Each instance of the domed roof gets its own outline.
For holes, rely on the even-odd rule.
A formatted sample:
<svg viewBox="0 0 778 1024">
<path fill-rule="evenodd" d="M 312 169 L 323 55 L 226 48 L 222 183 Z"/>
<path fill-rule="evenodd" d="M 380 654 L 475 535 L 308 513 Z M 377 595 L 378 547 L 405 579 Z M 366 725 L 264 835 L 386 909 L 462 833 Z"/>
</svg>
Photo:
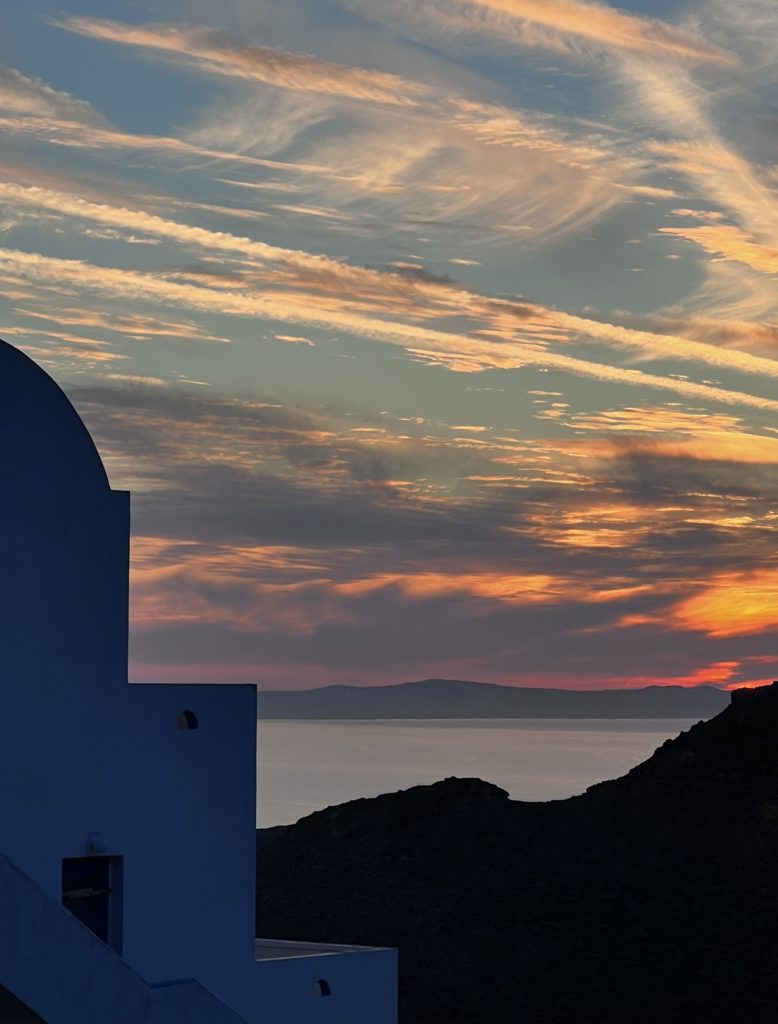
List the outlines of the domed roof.
<svg viewBox="0 0 778 1024">
<path fill-rule="evenodd" d="M 4 503 L 19 497 L 26 504 L 40 499 L 48 502 L 93 496 L 109 489 L 107 475 L 90 434 L 68 399 L 55 382 L 35 363 L 16 348 L 0 340 L 0 489 Z"/>
</svg>

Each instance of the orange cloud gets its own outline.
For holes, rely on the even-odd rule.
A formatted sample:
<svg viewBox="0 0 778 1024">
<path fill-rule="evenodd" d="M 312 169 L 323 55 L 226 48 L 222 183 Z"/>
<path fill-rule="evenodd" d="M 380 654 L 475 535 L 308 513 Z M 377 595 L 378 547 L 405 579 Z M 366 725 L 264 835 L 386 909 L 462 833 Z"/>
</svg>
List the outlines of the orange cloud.
<svg viewBox="0 0 778 1024">
<path fill-rule="evenodd" d="M 735 572 L 720 573 L 689 598 L 669 609 L 670 622 L 676 628 L 700 631 L 712 637 L 724 637 L 755 634 L 778 628 L 778 569 L 766 569 L 751 573 Z"/>
<path fill-rule="evenodd" d="M 685 457 L 709 461 L 729 461 L 746 464 L 778 465 L 778 439 L 745 433 L 728 434 L 712 432 L 707 438 L 685 442 L 665 442 L 652 445 L 650 449 L 652 454 L 673 458 Z"/>
<path fill-rule="evenodd" d="M 201 553 L 197 546 L 165 538 L 137 538 L 133 544 L 133 623 L 149 628 L 172 623 L 221 622 L 241 631 L 272 628 L 307 634 L 327 623 L 355 621 L 364 599 L 371 594 L 399 594 L 404 600 L 421 602 L 447 598 L 497 602 L 518 607 L 566 603 L 598 604 L 616 602 L 651 591 L 648 585 L 636 585 L 621 577 L 599 578 L 538 574 L 505 573 L 488 568 L 441 572 L 378 573 L 337 581 L 330 578 L 331 568 L 320 551 L 289 546 L 251 547 L 242 544 Z M 219 600 L 221 589 L 241 592 L 240 602 Z"/>
<path fill-rule="evenodd" d="M 675 507 L 667 508 L 646 507 L 615 501 L 607 503 L 595 503 L 586 507 L 569 511 L 560 510 L 550 519 L 546 511 L 528 516 L 529 531 L 546 543 L 564 547 L 591 549 L 595 548 L 610 549 L 636 548 L 662 526 L 673 525 L 677 522 L 679 509 Z M 630 584 L 628 588 L 629 593 L 661 592 L 657 585 L 643 587 Z"/>
<path fill-rule="evenodd" d="M 369 593 L 390 588 L 399 590 L 409 599 L 423 600 L 449 596 L 466 595 L 477 598 L 496 600 L 512 604 L 526 605 L 540 603 L 550 603 L 571 598 L 575 594 L 577 600 L 582 597 L 574 581 L 543 574 L 521 575 L 489 573 L 455 573 L 419 572 L 410 574 L 380 574 L 334 586 L 337 592 L 353 597 L 359 597 Z"/>
<path fill-rule="evenodd" d="M 568 417 L 568 424 L 577 430 L 598 431 L 613 437 L 624 435 L 637 445 L 643 439 L 652 455 L 768 465 L 778 464 L 778 437 L 761 435 L 747 431 L 738 417 L 721 413 L 702 414 L 675 408 L 648 406 L 641 408 L 628 407 L 591 414 L 576 414 Z M 599 441 L 567 442 L 570 452 L 607 454 L 609 448 L 613 452 L 613 441 Z"/>
<path fill-rule="evenodd" d="M 0 327 L 3 336 L 24 339 L 19 342 L 20 348 L 49 365 L 53 356 L 61 357 L 94 367 L 128 359 L 126 355 L 106 350 L 109 346 L 107 342 L 64 331 L 29 328 L 9 325 Z"/>
<path fill-rule="evenodd" d="M 653 333 L 666 333 L 680 335 L 691 340 L 701 341 L 714 345 L 745 349 L 778 347 L 778 323 L 767 323 L 742 319 L 729 319 L 722 316 L 708 316 L 694 313 L 686 316 L 649 314 L 624 316 L 625 326 L 647 329 Z M 732 264 L 716 263 L 715 267 L 727 266 L 731 268 Z"/>
<path fill-rule="evenodd" d="M 778 230 L 778 202 L 767 172 L 735 152 L 719 135 L 705 111 L 689 101 L 684 93 L 683 100 L 690 104 L 688 114 L 688 130 L 694 141 L 654 142 L 648 144 L 648 151 L 665 158 L 670 166 L 693 181 L 708 204 L 714 203 L 725 209 L 737 226 L 721 224 L 721 216 L 715 212 L 708 215 L 709 224 L 702 227 L 662 228 L 663 233 L 685 237 L 697 242 L 708 251 L 729 259 L 737 260 L 763 273 L 774 273 L 776 265 L 775 237 Z M 663 82 L 658 87 L 660 92 L 672 87 Z M 689 216 L 689 210 L 678 210 L 677 215 Z"/>
<path fill-rule="evenodd" d="M 595 141 L 550 127 L 517 111 L 508 108 L 461 99 L 452 101 L 453 109 L 453 122 L 460 128 L 488 145 L 496 145 L 519 149 L 534 149 L 551 153 L 567 164 L 588 168 L 607 160 L 615 160 L 616 154 L 600 140 Z M 636 169 L 638 163 L 622 159 L 622 169 Z"/>
<path fill-rule="evenodd" d="M 778 272 L 778 248 L 759 243 L 740 228 L 732 225 L 710 225 L 697 227 L 661 227 L 659 233 L 685 238 L 698 244 L 708 252 L 730 260 L 741 262 L 762 273 L 771 274 Z"/>
<path fill-rule="evenodd" d="M 703 666 L 679 677 L 673 678 L 672 682 L 677 685 L 689 686 L 708 685 L 723 685 L 741 668 L 741 661 L 718 661 Z"/>
<path fill-rule="evenodd" d="M 623 12 L 607 5 L 569 0 L 472 0 L 473 7 L 518 19 L 527 26 L 520 37 L 524 44 L 558 49 L 578 40 L 616 51 L 650 57 L 667 57 L 694 63 L 710 63 L 731 67 L 738 63 L 735 56 L 692 32 L 666 22 Z M 433 20 L 438 16 L 444 25 L 451 22 L 451 16 L 432 7 L 426 14 Z M 466 20 L 469 12 L 466 6 L 461 17 Z M 492 28 L 497 33 L 502 26 L 497 22 Z M 483 29 L 483 22 L 476 22 Z"/>
<path fill-rule="evenodd" d="M 199 325 L 192 321 L 172 321 L 157 317 L 149 317 L 139 314 L 122 314 L 75 307 L 60 307 L 55 312 L 47 313 L 18 307 L 14 312 L 25 318 L 47 321 L 58 326 L 70 326 L 93 327 L 136 339 L 145 340 L 156 337 L 167 337 L 228 343 L 230 339 L 203 331 Z"/>
</svg>

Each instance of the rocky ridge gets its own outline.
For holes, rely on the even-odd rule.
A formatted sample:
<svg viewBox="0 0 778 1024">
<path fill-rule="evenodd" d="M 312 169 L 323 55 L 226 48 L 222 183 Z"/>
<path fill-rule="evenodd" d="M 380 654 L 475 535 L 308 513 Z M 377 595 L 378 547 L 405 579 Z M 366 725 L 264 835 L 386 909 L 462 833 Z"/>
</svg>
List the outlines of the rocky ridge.
<svg viewBox="0 0 778 1024">
<path fill-rule="evenodd" d="M 733 692 L 731 704 L 719 715 L 664 743 L 653 756 L 620 779 L 595 785 L 579 797 L 543 803 L 512 801 L 500 788 L 476 779 L 454 779 L 322 810 L 291 826 L 259 832 L 257 912 L 261 933 L 280 938 L 307 936 L 318 941 L 397 946 L 400 950 L 401 1024 L 641 1024 L 769 1022 L 777 1013 L 778 901 L 778 683 L 768 687 Z"/>
</svg>

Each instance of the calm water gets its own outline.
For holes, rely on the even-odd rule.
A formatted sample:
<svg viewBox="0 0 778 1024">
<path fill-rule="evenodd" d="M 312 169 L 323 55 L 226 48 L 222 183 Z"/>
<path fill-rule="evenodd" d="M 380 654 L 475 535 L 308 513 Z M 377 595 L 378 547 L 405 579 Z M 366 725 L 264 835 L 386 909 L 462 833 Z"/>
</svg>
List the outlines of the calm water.
<svg viewBox="0 0 778 1024">
<path fill-rule="evenodd" d="M 664 740 L 692 726 L 692 720 L 481 720 L 359 721 L 266 721 L 258 724 L 258 822 L 261 827 L 290 823 L 313 811 L 359 797 L 367 797 L 432 782 L 453 775 L 480 778 L 500 785 L 515 799 L 542 800 L 569 797 L 602 780 L 618 777 L 649 756 Z"/>
</svg>

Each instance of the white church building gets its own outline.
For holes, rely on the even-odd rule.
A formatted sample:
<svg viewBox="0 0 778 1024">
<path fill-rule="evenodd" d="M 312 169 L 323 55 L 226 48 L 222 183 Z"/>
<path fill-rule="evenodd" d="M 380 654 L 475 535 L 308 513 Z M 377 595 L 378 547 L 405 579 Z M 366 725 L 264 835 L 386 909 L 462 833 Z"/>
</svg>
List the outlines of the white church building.
<svg viewBox="0 0 778 1024">
<path fill-rule="evenodd" d="M 51 378 L 16 348 L 0 344 L 0 1024 L 393 1024 L 396 1020 L 396 951 L 255 939 L 256 688 L 251 686 L 127 684 L 130 494 L 111 490 L 99 454 L 77 413 Z"/>
</svg>

